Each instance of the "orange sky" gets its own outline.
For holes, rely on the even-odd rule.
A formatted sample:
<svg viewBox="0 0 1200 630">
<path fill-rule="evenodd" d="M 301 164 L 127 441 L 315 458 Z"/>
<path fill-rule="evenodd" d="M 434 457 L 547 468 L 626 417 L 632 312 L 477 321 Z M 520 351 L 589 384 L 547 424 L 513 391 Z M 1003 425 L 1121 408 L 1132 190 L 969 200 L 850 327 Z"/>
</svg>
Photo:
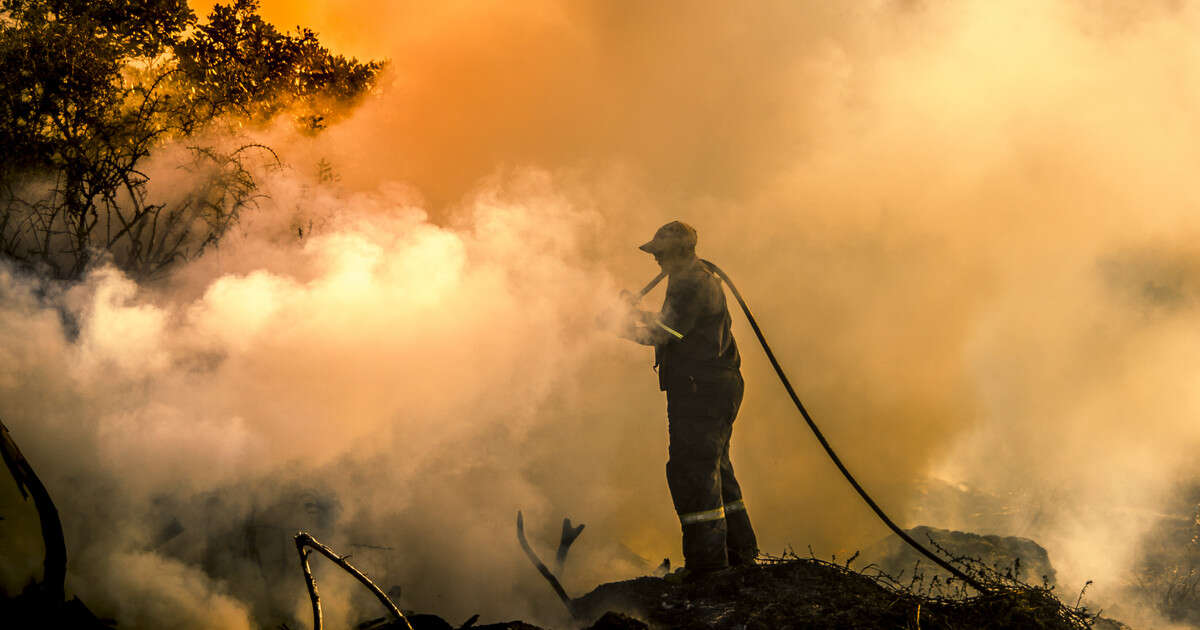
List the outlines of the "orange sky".
<svg viewBox="0 0 1200 630">
<path fill-rule="evenodd" d="M 738 6 L 722 3 L 689 3 L 688 8 L 660 3 L 558 2 L 381 2 L 368 0 L 283 2 L 266 0 L 260 12 L 281 28 L 303 23 L 315 29 L 323 42 L 339 53 L 391 60 L 391 74 L 384 84 L 388 97 L 358 124 L 348 124 L 341 135 L 348 151 L 376 153 L 390 148 L 389 159 L 363 162 L 345 176 L 348 184 L 372 186 L 381 179 L 398 179 L 415 185 L 435 207 L 454 202 L 497 168 L 527 164 L 598 169 L 628 168 L 628 176 L 653 180 L 656 201 L 681 210 L 697 196 L 739 197 L 777 175 L 810 134 L 816 100 L 796 98 L 812 84 L 819 98 L 826 68 L 804 59 L 810 52 L 818 56 L 834 37 L 856 47 L 858 23 L 819 3 L 796 8 L 787 3 Z"/>
<path fill-rule="evenodd" d="M 485 10 L 489 4 L 499 7 L 518 3 L 448 1 L 442 2 L 423 2 L 412 0 L 346 0 L 337 2 L 325 0 L 261 0 L 259 13 L 269 22 L 286 31 L 293 30 L 301 26 L 313 29 L 323 43 L 338 53 L 362 59 L 375 59 L 389 57 L 394 49 L 391 41 L 395 34 L 402 33 L 412 24 L 418 24 L 435 16 L 452 14 L 466 7 Z M 199 17 L 203 18 L 215 3 L 215 0 L 189 0 L 189 4 Z M 538 2 L 521 2 L 522 10 L 537 11 Z"/>
</svg>

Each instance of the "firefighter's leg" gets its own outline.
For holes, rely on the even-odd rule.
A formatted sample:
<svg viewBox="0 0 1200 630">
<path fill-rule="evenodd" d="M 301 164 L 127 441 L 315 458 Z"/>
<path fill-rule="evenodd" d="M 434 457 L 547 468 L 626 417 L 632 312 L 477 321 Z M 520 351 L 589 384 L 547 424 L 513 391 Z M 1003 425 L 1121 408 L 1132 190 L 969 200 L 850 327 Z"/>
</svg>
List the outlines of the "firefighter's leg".
<svg viewBox="0 0 1200 630">
<path fill-rule="evenodd" d="M 669 457 L 666 468 L 668 483 L 681 524 L 685 566 L 694 571 L 707 571 L 728 567 L 725 542 L 726 528 L 721 490 L 720 465 L 723 444 L 728 440 L 728 424 L 704 414 L 672 414 L 669 423 L 670 442 Z"/>
<path fill-rule="evenodd" d="M 743 564 L 753 562 L 758 552 L 757 541 L 744 503 L 740 486 L 737 482 L 729 455 L 731 432 L 727 436 L 723 445 L 720 468 L 722 495 L 726 517 L 727 534 L 726 539 L 728 559 L 731 564 Z M 731 396 L 732 407 L 729 419 L 730 426 L 734 422 L 741 403 L 744 388 L 740 375 L 731 385 L 732 389 Z"/>
<path fill-rule="evenodd" d="M 757 541 L 742 496 L 740 487 L 735 477 L 729 455 L 728 441 L 725 446 L 720 466 L 722 495 L 726 520 L 726 540 L 728 560 L 731 565 L 745 564 L 753 562 L 758 553 Z"/>
</svg>

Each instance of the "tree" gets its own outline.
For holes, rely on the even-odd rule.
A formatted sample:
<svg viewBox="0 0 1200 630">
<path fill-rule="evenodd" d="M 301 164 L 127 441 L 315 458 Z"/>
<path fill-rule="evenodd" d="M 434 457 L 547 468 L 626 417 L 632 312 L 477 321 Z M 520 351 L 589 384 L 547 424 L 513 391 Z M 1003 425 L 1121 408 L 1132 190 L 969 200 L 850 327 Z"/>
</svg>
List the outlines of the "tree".
<svg viewBox="0 0 1200 630">
<path fill-rule="evenodd" d="M 331 53 L 319 43 L 313 30 L 303 29 L 295 36 L 281 33 L 257 14 L 256 0 L 237 0 L 230 6 L 215 6 L 206 24 L 198 26 L 195 33 L 175 47 L 185 88 L 196 90 L 188 97 L 217 111 L 232 109 L 251 120 L 264 121 L 292 107 L 299 123 L 317 131 L 370 90 L 381 67 L 378 62 L 359 63 Z"/>
<path fill-rule="evenodd" d="M 184 0 L 0 0 L 0 212 L 0 255 L 60 278 L 76 278 L 102 252 L 135 277 L 153 276 L 215 244 L 237 220 L 241 210 L 255 199 L 255 183 L 243 160 L 251 146 L 223 152 L 211 147 L 194 146 L 191 154 L 208 175 L 185 200 L 170 204 L 149 198 L 149 178 L 140 168 L 155 149 L 172 140 L 191 139 L 223 120 L 259 124 L 290 112 L 303 130 L 314 133 L 371 90 L 382 66 L 378 62 L 360 63 L 329 53 L 308 29 L 292 35 L 280 32 L 258 16 L 256 0 L 237 0 L 231 5 L 216 5 L 207 22 L 199 24 Z"/>
</svg>

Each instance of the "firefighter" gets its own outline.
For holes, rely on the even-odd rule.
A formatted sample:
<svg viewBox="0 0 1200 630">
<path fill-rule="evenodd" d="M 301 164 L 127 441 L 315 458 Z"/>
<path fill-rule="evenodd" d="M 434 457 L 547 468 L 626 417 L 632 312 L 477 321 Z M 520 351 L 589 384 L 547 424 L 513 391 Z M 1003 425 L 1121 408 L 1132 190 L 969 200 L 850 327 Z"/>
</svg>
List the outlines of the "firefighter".
<svg viewBox="0 0 1200 630">
<path fill-rule="evenodd" d="M 654 346 L 660 389 L 666 392 L 669 433 L 669 454 L 666 470 L 667 481 L 681 525 L 685 567 L 679 577 L 690 581 L 730 566 L 753 563 L 759 549 L 729 457 L 732 427 L 742 399 L 744 386 L 740 371 L 740 356 L 731 331 L 731 319 L 719 279 L 696 257 L 697 232 L 690 226 L 676 220 L 661 227 L 641 249 L 651 254 L 669 278 L 665 300 L 660 312 L 633 310 L 620 335 L 641 344 Z"/>
</svg>

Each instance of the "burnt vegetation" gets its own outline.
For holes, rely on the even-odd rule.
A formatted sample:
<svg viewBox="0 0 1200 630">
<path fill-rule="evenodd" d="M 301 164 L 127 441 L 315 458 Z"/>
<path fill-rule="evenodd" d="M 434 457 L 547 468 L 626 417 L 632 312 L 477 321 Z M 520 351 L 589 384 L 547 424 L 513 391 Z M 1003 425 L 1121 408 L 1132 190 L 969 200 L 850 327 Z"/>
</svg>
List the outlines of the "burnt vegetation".
<svg viewBox="0 0 1200 630">
<path fill-rule="evenodd" d="M 841 562 L 820 560 L 810 552 L 806 558 L 789 551 L 779 556 L 761 556 L 757 565 L 734 568 L 696 584 L 675 584 L 663 579 L 648 577 L 603 585 L 572 603 L 579 618 L 594 621 L 595 630 L 623 628 L 669 628 L 687 630 L 710 628 L 749 630 L 817 628 L 1012 629 L 1080 630 L 1090 628 L 1118 629 L 1127 627 L 1081 605 L 1082 592 L 1070 606 L 1062 601 L 1049 583 L 1033 584 L 1022 580 L 1019 562 L 1007 567 L 987 566 L 980 559 L 955 555 L 938 546 L 937 553 L 988 590 L 979 593 L 956 578 L 926 572 L 920 562 L 893 576 L 872 563 L 853 568 L 858 553 Z"/>
<path fill-rule="evenodd" d="M 284 33 L 260 18 L 255 0 L 218 4 L 205 21 L 199 21 L 183 0 L 3 0 L 0 4 L 0 162 L 0 256 L 57 279 L 75 279 L 99 259 L 107 258 L 135 278 L 153 277 L 215 245 L 257 196 L 250 160 L 277 160 L 269 148 L 249 142 L 231 145 L 207 141 L 215 131 L 227 132 L 289 116 L 302 132 L 316 133 L 373 90 L 382 66 L 379 62 L 361 63 L 332 53 L 321 45 L 312 30 Z M 195 187 L 169 199 L 154 195 L 145 166 L 152 153 L 171 141 L 186 146 L 188 157 L 182 165 Z"/>
<path fill-rule="evenodd" d="M 1070 606 L 1061 600 L 1046 575 L 1039 584 L 1025 581 L 1019 556 L 1006 564 L 988 564 L 983 557 L 957 553 L 938 543 L 925 526 L 908 531 L 910 535 L 923 534 L 940 559 L 971 579 L 964 581 L 921 559 L 892 575 L 873 562 L 852 568 L 861 553 L 857 552 L 842 562 L 820 560 L 809 550 L 809 557 L 800 557 L 790 550 L 779 556 L 760 555 L 756 564 L 730 568 L 693 583 L 662 577 L 644 577 L 601 585 L 585 596 L 574 599 L 566 597 L 555 576 L 547 569 L 525 539 L 522 520 L 518 514 L 517 537 L 526 554 L 565 604 L 576 626 L 591 630 L 706 629 L 751 630 L 815 628 L 885 628 L 1081 630 L 1091 628 L 1118 630 L 1127 627 L 1081 605 L 1087 584 Z M 564 521 L 558 556 L 563 558 L 579 532 L 571 532 L 569 519 Z M 949 531 L 956 547 L 976 536 Z M 452 627 L 439 619 L 437 625 L 412 624 L 414 629 Z M 659 575 L 670 569 L 664 560 Z"/>
<path fill-rule="evenodd" d="M 691 629 L 712 628 L 744 629 L 829 628 L 999 629 L 1032 628 L 1068 630 L 1123 627 L 1079 607 L 1065 605 L 1048 586 L 1027 584 L 1008 572 L 1000 572 L 963 557 L 952 561 L 989 588 L 989 593 L 975 594 L 954 580 L 925 579 L 919 568 L 907 578 L 887 575 L 870 565 L 854 570 L 851 562 L 839 563 L 786 553 L 781 556 L 761 558 L 759 565 L 734 569 L 715 579 L 692 585 L 674 585 L 657 578 L 644 578 L 601 586 L 576 602 L 585 617 L 600 615 L 602 610 L 612 609 L 646 620 L 643 627 Z"/>
</svg>

